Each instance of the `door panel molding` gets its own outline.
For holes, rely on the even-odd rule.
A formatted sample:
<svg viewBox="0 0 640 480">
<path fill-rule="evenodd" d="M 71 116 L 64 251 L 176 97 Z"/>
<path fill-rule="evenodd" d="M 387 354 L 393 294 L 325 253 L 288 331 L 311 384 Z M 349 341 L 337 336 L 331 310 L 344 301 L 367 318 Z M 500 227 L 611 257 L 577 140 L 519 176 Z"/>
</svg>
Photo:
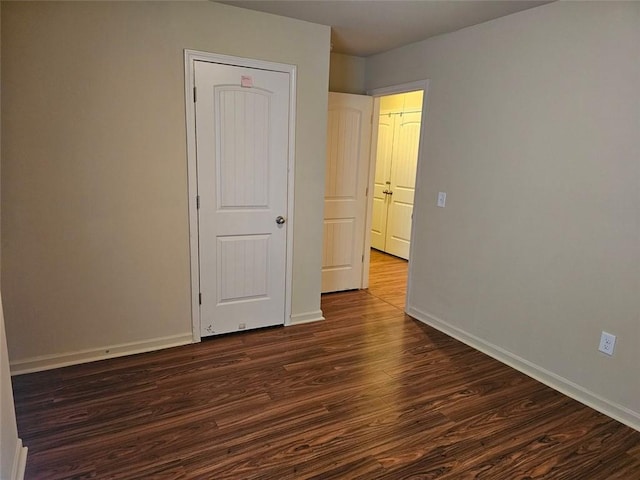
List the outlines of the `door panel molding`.
<svg viewBox="0 0 640 480">
<path fill-rule="evenodd" d="M 280 72 L 289 74 L 289 106 L 287 200 L 287 220 L 285 282 L 285 311 L 284 326 L 291 325 L 293 240 L 294 224 L 294 188 L 296 100 L 297 67 L 293 65 L 185 49 L 184 54 L 185 98 L 185 115 L 187 139 L 187 160 L 189 236 L 191 287 L 191 311 L 192 339 L 194 343 L 201 341 L 201 325 L 199 296 L 200 292 L 198 210 L 197 199 L 197 174 L 195 106 L 195 62 L 199 61 Z"/>
</svg>

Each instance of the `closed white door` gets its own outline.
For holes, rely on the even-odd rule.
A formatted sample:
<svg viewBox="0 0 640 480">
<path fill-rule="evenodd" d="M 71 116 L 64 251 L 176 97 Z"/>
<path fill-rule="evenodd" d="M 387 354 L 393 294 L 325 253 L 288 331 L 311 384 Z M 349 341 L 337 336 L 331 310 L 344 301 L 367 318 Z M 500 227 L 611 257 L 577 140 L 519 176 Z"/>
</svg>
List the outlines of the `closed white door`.
<svg viewBox="0 0 640 480">
<path fill-rule="evenodd" d="M 411 229 L 420 133 L 421 112 L 405 112 L 401 113 L 381 114 L 379 120 L 371 234 L 371 247 L 405 259 L 409 259 Z"/>
<path fill-rule="evenodd" d="M 420 132 L 421 112 L 409 112 L 396 118 L 396 138 L 394 138 L 393 155 L 391 163 L 390 186 L 388 198 L 388 211 L 385 247 L 385 251 L 389 253 L 405 259 L 409 259 L 411 230 L 415 188 Z"/>
<path fill-rule="evenodd" d="M 285 301 L 286 243 L 289 98 L 289 73 L 279 72 L 195 61 L 197 170 L 199 203 L 198 216 L 201 307 L 201 335 L 206 336 L 285 323 Z"/>
<path fill-rule="evenodd" d="M 368 172 L 371 136 L 371 119 L 373 103 L 373 98 L 368 96 L 337 93 L 329 93 L 326 176 L 325 181 L 325 198 L 322 276 L 322 293 L 361 288 L 362 284 L 363 254 L 365 226 Z"/>
</svg>

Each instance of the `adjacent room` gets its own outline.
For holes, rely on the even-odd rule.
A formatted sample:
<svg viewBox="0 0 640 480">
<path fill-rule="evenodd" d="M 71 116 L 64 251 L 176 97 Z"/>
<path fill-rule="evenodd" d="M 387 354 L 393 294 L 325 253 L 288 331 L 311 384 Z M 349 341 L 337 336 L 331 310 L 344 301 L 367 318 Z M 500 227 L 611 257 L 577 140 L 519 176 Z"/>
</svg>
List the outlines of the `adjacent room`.
<svg viewBox="0 0 640 480">
<path fill-rule="evenodd" d="M 611 1 L 240 1 L 0 2 L 0 275 L 1 283 L 0 476 L 1 480 L 90 478 L 315 479 L 640 479 L 640 94 L 640 3 Z"/>
</svg>

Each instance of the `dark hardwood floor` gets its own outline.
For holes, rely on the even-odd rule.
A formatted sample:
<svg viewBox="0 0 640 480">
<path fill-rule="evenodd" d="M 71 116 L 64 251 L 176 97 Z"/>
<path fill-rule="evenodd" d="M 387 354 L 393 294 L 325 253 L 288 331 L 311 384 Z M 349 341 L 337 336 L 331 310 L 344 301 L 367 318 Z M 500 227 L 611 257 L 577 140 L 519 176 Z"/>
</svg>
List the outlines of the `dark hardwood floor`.
<svg viewBox="0 0 640 480">
<path fill-rule="evenodd" d="M 406 300 L 406 289 L 408 273 L 408 262 L 402 259 L 371 248 L 370 272 L 369 277 L 369 293 L 393 305 L 404 311 Z"/>
<path fill-rule="evenodd" d="M 194 345 L 14 377 L 15 398 L 20 435 L 29 449 L 27 479 L 298 479 L 510 479 L 640 480 L 640 434 L 402 314 L 403 293 L 387 279 L 392 264 L 406 268 L 404 260 L 381 258 L 390 264 L 381 270 L 383 282 L 372 281 L 370 290 L 330 294 L 323 297 L 324 322 L 223 336 Z"/>
</svg>

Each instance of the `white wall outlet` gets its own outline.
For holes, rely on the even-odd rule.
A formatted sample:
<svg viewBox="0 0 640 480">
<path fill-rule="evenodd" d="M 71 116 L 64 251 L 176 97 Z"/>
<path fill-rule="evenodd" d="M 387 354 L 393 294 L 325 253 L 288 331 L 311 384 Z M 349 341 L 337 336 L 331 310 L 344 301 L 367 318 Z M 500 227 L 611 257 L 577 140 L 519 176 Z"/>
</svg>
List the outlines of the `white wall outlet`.
<svg viewBox="0 0 640 480">
<path fill-rule="evenodd" d="M 614 352 L 615 344 L 616 340 L 616 336 L 609 333 L 602 331 L 599 347 L 599 351 L 611 356 Z"/>
<path fill-rule="evenodd" d="M 444 208 L 446 203 L 446 192 L 440 192 L 438 193 L 437 202 L 437 206 L 440 207 Z"/>
</svg>

